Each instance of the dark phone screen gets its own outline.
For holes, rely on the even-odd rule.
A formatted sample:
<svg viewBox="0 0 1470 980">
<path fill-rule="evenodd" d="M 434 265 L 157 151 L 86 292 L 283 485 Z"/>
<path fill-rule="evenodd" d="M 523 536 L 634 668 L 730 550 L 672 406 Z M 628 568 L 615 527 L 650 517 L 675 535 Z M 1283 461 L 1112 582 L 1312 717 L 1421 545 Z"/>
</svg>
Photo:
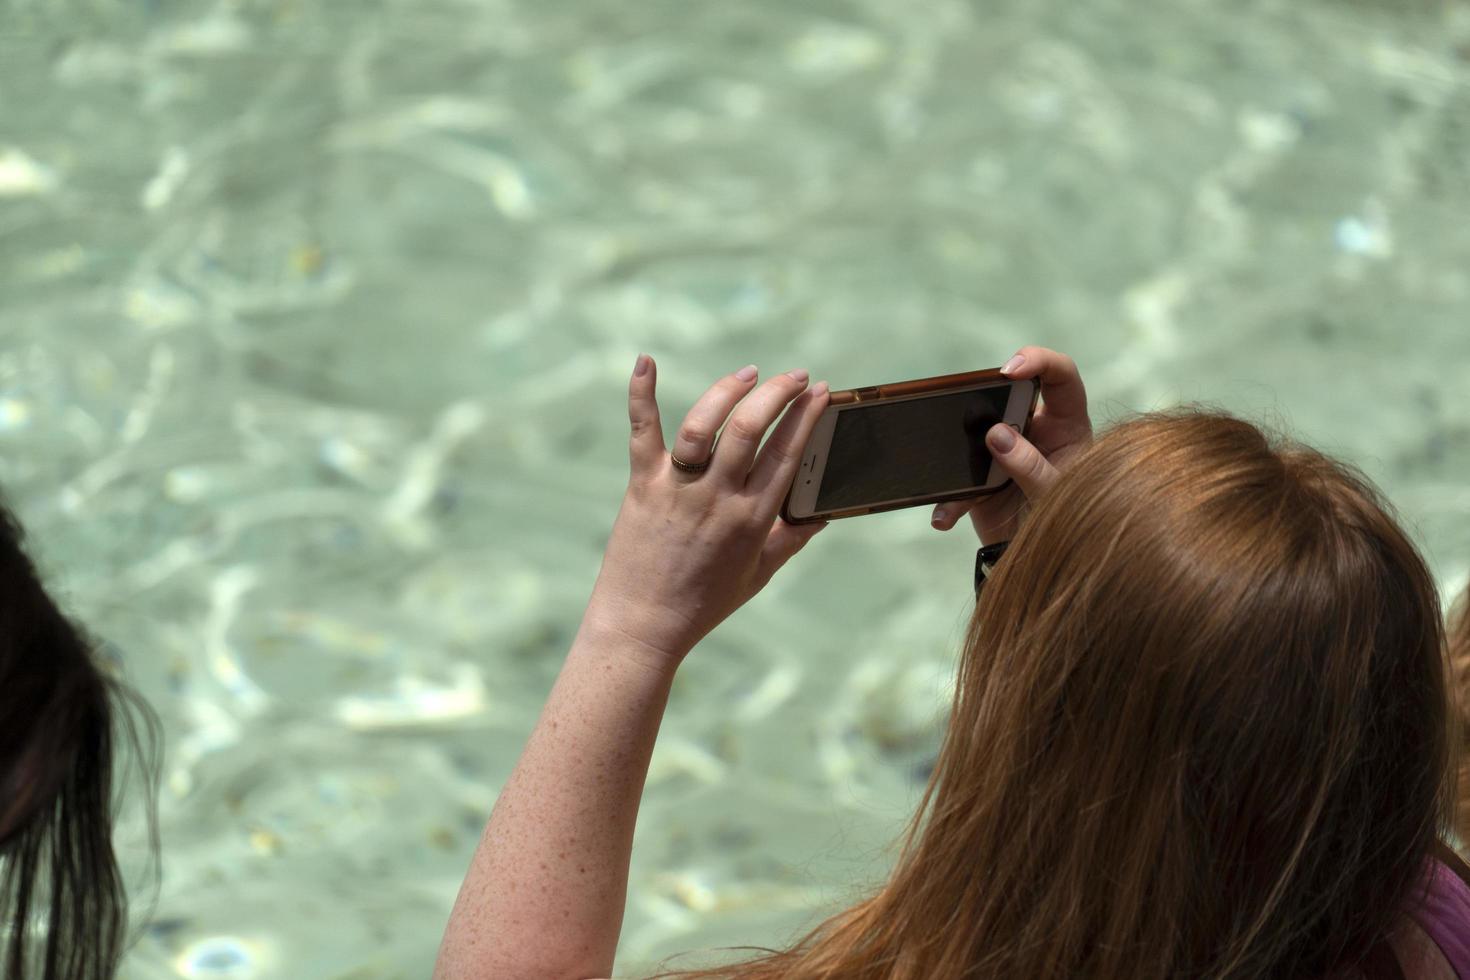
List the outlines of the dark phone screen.
<svg viewBox="0 0 1470 980">
<path fill-rule="evenodd" d="M 1003 418 L 1013 385 L 1007 383 L 969 391 L 890 402 L 880 401 L 839 410 L 815 507 L 818 512 L 877 504 L 898 499 L 982 487 L 986 482 L 992 460 L 984 445 L 984 434 Z"/>
</svg>

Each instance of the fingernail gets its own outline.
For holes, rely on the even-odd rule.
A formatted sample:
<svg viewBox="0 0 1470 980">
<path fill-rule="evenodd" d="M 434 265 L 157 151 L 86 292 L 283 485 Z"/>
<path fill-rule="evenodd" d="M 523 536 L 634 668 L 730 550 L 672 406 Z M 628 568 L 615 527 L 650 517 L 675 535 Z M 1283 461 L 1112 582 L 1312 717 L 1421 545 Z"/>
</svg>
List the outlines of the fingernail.
<svg viewBox="0 0 1470 980">
<path fill-rule="evenodd" d="M 941 510 L 935 513 L 931 521 L 931 524 L 936 527 L 941 527 L 947 520 L 949 515 L 947 511 Z"/>
<path fill-rule="evenodd" d="M 1019 368 L 1025 361 L 1024 355 L 1016 354 L 1000 369 L 1003 374 L 1009 375 Z"/>
<path fill-rule="evenodd" d="M 821 381 L 811 389 L 811 397 L 816 398 L 820 398 L 828 392 L 828 382 Z"/>
<path fill-rule="evenodd" d="M 1007 425 L 1002 424 L 995 427 L 991 432 L 990 439 L 992 446 L 1001 453 L 1008 453 L 1016 445 L 1016 437 L 1014 431 Z"/>
<path fill-rule="evenodd" d="M 740 369 L 736 374 L 737 379 L 747 382 L 755 378 L 757 374 L 757 367 L 752 364 Z"/>
<path fill-rule="evenodd" d="M 808 380 L 809 374 L 806 369 L 797 369 L 787 372 L 789 377 L 798 382 L 804 382 Z"/>
<path fill-rule="evenodd" d="M 634 376 L 639 377 L 643 376 L 648 372 L 649 360 L 646 354 L 640 353 L 635 362 Z"/>
</svg>

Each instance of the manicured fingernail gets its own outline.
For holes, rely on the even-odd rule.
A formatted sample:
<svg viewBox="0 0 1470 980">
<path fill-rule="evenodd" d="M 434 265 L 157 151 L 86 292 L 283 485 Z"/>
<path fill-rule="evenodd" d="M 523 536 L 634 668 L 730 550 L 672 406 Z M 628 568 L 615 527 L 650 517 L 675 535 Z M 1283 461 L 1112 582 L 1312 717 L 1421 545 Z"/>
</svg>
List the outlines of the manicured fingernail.
<svg viewBox="0 0 1470 980">
<path fill-rule="evenodd" d="M 787 372 L 789 377 L 798 382 L 804 382 L 808 380 L 809 374 L 806 369 L 797 369 Z"/>
<path fill-rule="evenodd" d="M 995 427 L 990 434 L 990 442 L 995 449 L 1002 453 L 1008 453 L 1016 445 L 1016 437 L 1014 431 L 1007 425 L 1002 424 Z"/>
<path fill-rule="evenodd" d="M 649 365 L 649 357 L 645 354 L 640 354 L 635 362 L 635 367 L 634 376 L 639 377 L 643 376 L 647 373 Z"/>
<path fill-rule="evenodd" d="M 1024 355 L 1016 354 L 1000 369 L 1003 374 L 1009 375 L 1019 368 L 1025 361 Z"/>
<path fill-rule="evenodd" d="M 936 527 L 941 527 L 948 521 L 948 512 L 941 509 L 935 513 L 931 520 L 931 524 Z"/>
<path fill-rule="evenodd" d="M 811 389 L 811 397 L 815 398 L 819 398 L 828 393 L 828 382 L 821 381 Z"/>
<path fill-rule="evenodd" d="M 737 379 L 746 382 L 753 380 L 757 374 L 757 367 L 752 364 L 740 369 L 736 374 Z"/>
</svg>

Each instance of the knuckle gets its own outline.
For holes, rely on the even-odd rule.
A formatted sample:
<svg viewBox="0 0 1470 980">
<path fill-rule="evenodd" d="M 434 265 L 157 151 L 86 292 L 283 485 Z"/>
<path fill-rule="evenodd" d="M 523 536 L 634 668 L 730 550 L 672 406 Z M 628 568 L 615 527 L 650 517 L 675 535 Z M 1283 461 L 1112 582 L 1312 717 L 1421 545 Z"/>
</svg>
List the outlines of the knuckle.
<svg viewBox="0 0 1470 980">
<path fill-rule="evenodd" d="M 731 496 L 728 506 L 733 507 L 735 516 L 741 525 L 748 526 L 761 523 L 760 516 L 762 504 L 758 493 L 747 490 Z"/>
<path fill-rule="evenodd" d="M 1019 445 L 1015 453 L 1020 457 L 1018 468 L 1030 476 L 1037 477 L 1043 473 L 1046 465 L 1044 457 L 1034 447 Z"/>
<path fill-rule="evenodd" d="M 758 439 L 764 428 L 747 416 L 737 414 L 728 423 L 726 427 L 728 433 L 743 441 Z"/>
<path fill-rule="evenodd" d="M 678 434 L 680 440 L 688 443 L 701 444 L 710 440 L 713 434 L 709 427 L 697 421 L 686 420 L 680 427 Z"/>
<path fill-rule="evenodd" d="M 772 440 L 765 448 L 765 452 L 769 453 L 771 457 L 778 467 L 783 467 L 798 459 L 798 454 L 791 445 L 783 441 Z"/>
</svg>

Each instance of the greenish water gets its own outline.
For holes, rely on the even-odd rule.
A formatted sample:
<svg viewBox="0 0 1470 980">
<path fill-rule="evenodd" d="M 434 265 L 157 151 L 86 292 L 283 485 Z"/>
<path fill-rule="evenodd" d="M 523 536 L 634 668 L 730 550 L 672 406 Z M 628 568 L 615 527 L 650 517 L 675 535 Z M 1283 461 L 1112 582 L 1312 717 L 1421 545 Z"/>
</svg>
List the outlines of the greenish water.
<svg viewBox="0 0 1470 980">
<path fill-rule="evenodd" d="M 640 349 L 657 357 L 666 432 L 713 378 L 753 360 L 768 374 L 799 366 L 839 388 L 993 366 L 1032 341 L 1074 354 L 1100 420 L 1198 398 L 1278 422 L 1364 468 L 1397 502 L 1449 593 L 1470 568 L 1470 7 L 1424 2 L 846 2 L 713 4 L 595 0 L 142 3 L 0 0 L 0 476 L 67 604 L 105 639 L 166 722 L 162 886 L 125 978 L 424 978 L 470 854 L 579 622 L 626 479 L 626 380 Z M 631 976 L 672 951 L 741 943 L 780 944 L 881 879 L 935 747 L 971 585 L 973 538 L 931 531 L 926 508 L 836 523 L 691 656 L 674 690 L 642 805 L 618 973 Z M 128 812 L 118 844 L 135 869 L 142 825 Z"/>
</svg>

